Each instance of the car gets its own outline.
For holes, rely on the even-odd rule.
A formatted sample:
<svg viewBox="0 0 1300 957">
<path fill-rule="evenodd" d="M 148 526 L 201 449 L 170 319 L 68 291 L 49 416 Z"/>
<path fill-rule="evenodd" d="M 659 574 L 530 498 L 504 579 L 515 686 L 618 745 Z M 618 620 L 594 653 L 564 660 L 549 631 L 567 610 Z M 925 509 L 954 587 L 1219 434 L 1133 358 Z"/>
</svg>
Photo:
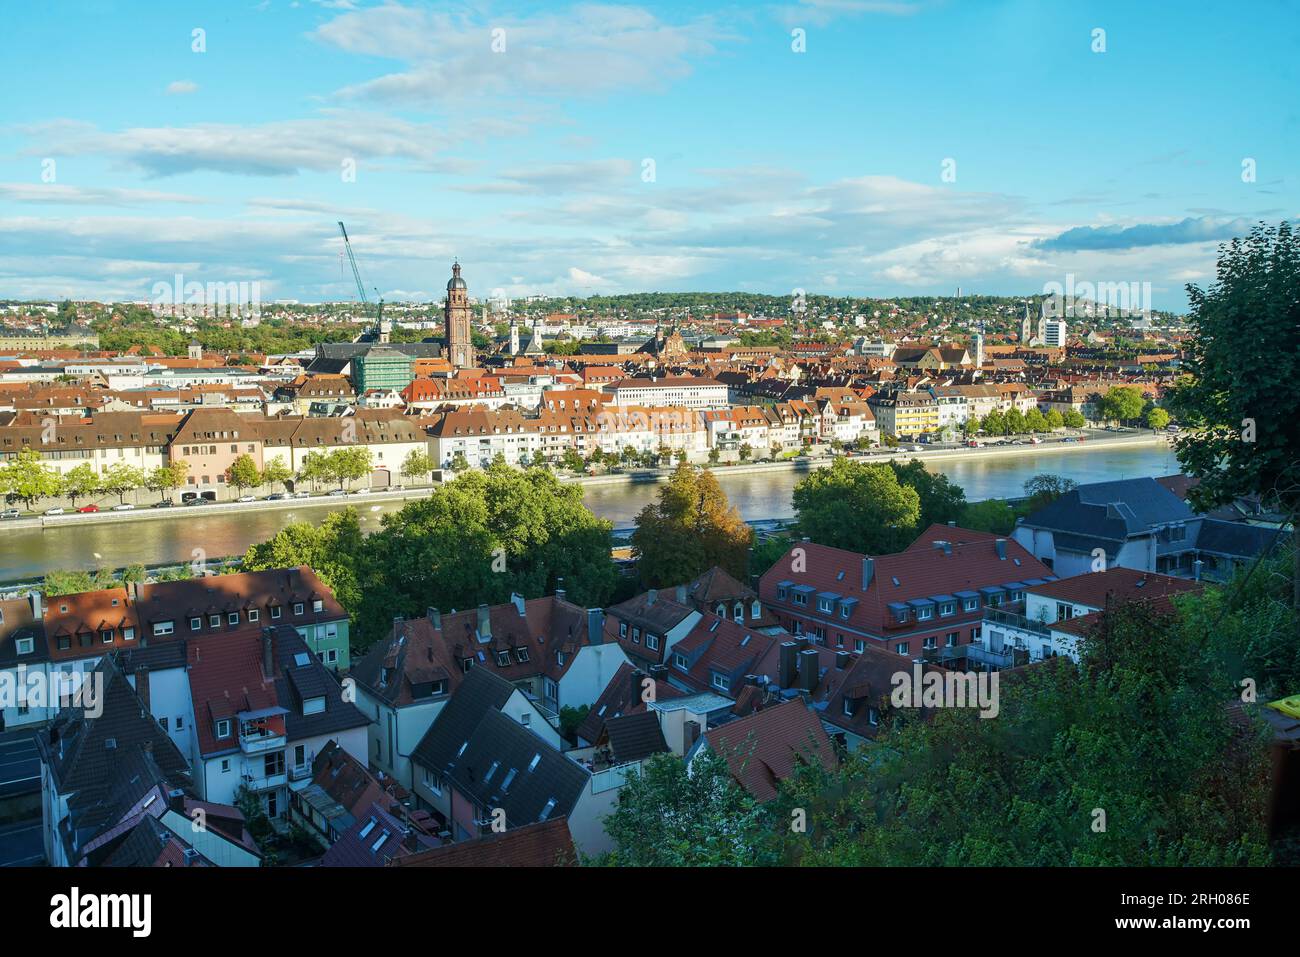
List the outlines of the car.
<svg viewBox="0 0 1300 957">
<path fill-rule="evenodd" d="M 910 447 L 910 451 L 918 453 L 925 451 L 924 447 L 920 445 L 915 444 Z"/>
<path fill-rule="evenodd" d="M 390 491 L 405 491 L 405 485 L 391 485 L 385 490 Z"/>
<path fill-rule="evenodd" d="M 298 491 L 293 494 L 293 498 L 309 498 L 312 494 L 308 491 Z"/>
<path fill-rule="evenodd" d="M 186 501 L 184 505 L 189 506 L 204 505 L 209 504 L 210 500 L 199 496 L 197 496 Z"/>
<path fill-rule="evenodd" d="M 173 507 L 175 503 L 172 499 L 163 499 L 158 502 L 154 503 L 152 507 L 157 508 Z"/>
<path fill-rule="evenodd" d="M 89 504 L 76 509 L 78 513 L 96 513 L 100 511 L 99 505 Z"/>
<path fill-rule="evenodd" d="M 48 516 L 63 515 L 66 510 L 62 507 L 52 507 L 54 508 L 47 509 L 44 514 Z"/>
<path fill-rule="evenodd" d="M 123 503 L 112 506 L 111 511 L 127 511 L 135 509 L 135 505 L 130 503 Z"/>
<path fill-rule="evenodd" d="M 288 496 L 284 493 L 274 493 L 266 497 L 268 501 L 278 501 L 285 500 Z"/>
<path fill-rule="evenodd" d="M 1038 437 L 1032 437 L 1029 441 L 1030 444 L 1035 445 L 1042 444 L 1042 439 Z"/>
<path fill-rule="evenodd" d="M 345 490 L 341 489 L 334 489 L 330 491 L 329 490 L 328 495 L 334 497 L 343 496 L 347 494 Z"/>
<path fill-rule="evenodd" d="M 362 495 L 370 493 L 370 489 L 362 488 L 351 491 L 349 494 L 354 495 Z"/>
<path fill-rule="evenodd" d="M 11 519 L 17 519 L 21 517 L 21 511 L 16 508 L 5 508 L 0 513 L 0 519 L 10 520 Z"/>
<path fill-rule="evenodd" d="M 250 495 L 243 495 L 236 500 L 241 503 L 248 503 L 257 501 L 256 496 Z"/>
<path fill-rule="evenodd" d="M 1180 426 L 1174 424 L 1170 424 L 1166 426 L 1165 431 L 1169 433 L 1176 433 L 1181 431 Z"/>
</svg>

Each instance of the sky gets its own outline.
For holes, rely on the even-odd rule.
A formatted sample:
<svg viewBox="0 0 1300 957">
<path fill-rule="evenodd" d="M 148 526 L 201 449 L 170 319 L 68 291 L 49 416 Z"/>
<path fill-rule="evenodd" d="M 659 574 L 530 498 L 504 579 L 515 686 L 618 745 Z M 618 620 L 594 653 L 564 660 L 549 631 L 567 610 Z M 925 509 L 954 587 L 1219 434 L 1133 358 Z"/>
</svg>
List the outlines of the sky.
<svg viewBox="0 0 1300 957">
<path fill-rule="evenodd" d="M 355 300 L 336 221 L 345 221 L 368 291 L 392 300 L 439 300 L 456 257 L 474 296 L 567 295 L 684 290 L 879 296 L 1042 293 L 1050 282 L 1150 283 L 1154 308 L 1184 310 L 1186 283 L 1212 283 L 1217 245 L 1260 221 L 1295 220 L 1300 202 L 1300 4 L 1104 3 L 1037 0 L 789 0 L 773 3 L 437 3 L 352 0 L 54 0 L 44 4 L 5 4 L 0 41 L 7 91 L 0 99 L 0 298 L 149 299 L 157 282 L 258 282 L 262 300 Z"/>
</svg>

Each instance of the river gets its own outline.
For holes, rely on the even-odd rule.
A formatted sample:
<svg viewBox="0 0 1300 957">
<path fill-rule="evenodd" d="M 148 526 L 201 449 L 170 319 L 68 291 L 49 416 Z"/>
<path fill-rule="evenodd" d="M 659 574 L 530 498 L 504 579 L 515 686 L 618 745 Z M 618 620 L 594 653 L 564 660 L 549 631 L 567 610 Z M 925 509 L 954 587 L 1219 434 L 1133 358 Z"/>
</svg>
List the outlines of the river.
<svg viewBox="0 0 1300 957">
<path fill-rule="evenodd" d="M 30 581 L 52 570 L 119 568 L 135 563 L 151 565 L 191 561 L 197 548 L 212 558 L 242 554 L 250 544 L 271 538 L 281 527 L 296 521 L 319 522 L 330 511 L 344 506 L 336 500 L 297 508 L 202 515 L 178 508 L 176 518 L 104 524 L 72 525 L 0 531 L 0 581 Z M 964 488 L 968 501 L 1021 496 L 1025 479 L 1045 471 L 1072 478 L 1080 484 L 1115 479 L 1170 474 L 1180 471 L 1172 450 L 1164 444 L 1110 449 L 1099 443 L 1085 450 L 1061 451 L 1032 449 L 1015 456 L 968 457 L 948 462 L 928 462 L 928 466 Z M 804 474 L 794 471 L 719 475 L 720 484 L 746 520 L 791 518 L 791 490 Z M 629 527 L 642 507 L 653 499 L 659 486 L 654 483 L 591 485 L 584 496 L 587 506 L 619 528 Z M 363 530 L 376 530 L 381 514 L 400 508 L 402 503 L 353 503 L 360 511 Z"/>
</svg>

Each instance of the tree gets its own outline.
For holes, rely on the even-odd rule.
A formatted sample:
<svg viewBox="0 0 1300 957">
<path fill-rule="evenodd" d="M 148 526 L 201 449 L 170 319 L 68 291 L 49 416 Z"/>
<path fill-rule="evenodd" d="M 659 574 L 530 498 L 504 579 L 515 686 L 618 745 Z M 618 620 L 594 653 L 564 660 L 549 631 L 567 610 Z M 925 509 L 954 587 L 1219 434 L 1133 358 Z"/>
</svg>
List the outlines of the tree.
<svg viewBox="0 0 1300 957">
<path fill-rule="evenodd" d="M 101 487 L 106 493 L 118 495 L 120 504 L 125 504 L 125 498 L 128 493 L 144 486 L 146 476 L 142 469 L 128 464 L 119 462 L 111 465 L 104 470 L 101 479 Z"/>
<path fill-rule="evenodd" d="M 123 583 L 142 584 L 147 580 L 147 571 L 144 565 L 139 563 L 135 563 L 123 569 L 122 576 Z"/>
<path fill-rule="evenodd" d="M 1023 482 L 1023 489 L 1029 500 L 1028 504 L 1031 512 L 1043 507 L 1054 501 L 1062 495 L 1076 488 L 1078 484 L 1075 480 L 1050 473 L 1040 473 Z"/>
<path fill-rule="evenodd" d="M 400 475 L 409 481 L 418 477 L 427 481 L 437 466 L 430 455 L 422 449 L 414 449 L 407 455 L 402 464 Z"/>
<path fill-rule="evenodd" d="M 612 851 L 590 863 L 639 867 L 697 866 L 762 866 L 777 863 L 769 844 L 770 823 L 759 804 L 734 781 L 723 757 L 706 748 L 696 754 L 688 770 L 684 761 L 671 754 L 656 754 L 644 763 L 641 773 L 631 776 L 620 792 L 616 808 L 605 820 L 605 830 L 614 843 Z"/>
<path fill-rule="evenodd" d="M 261 484 L 269 487 L 273 487 L 278 484 L 283 489 L 287 490 L 287 483 L 293 480 L 294 474 L 287 464 L 280 457 L 275 457 L 266 462 L 261 474 Z"/>
<path fill-rule="evenodd" d="M 469 469 L 469 463 L 464 453 L 457 451 L 452 457 L 450 464 L 450 468 L 453 473 L 459 474 Z"/>
<path fill-rule="evenodd" d="M 571 472 L 576 473 L 580 473 L 584 471 L 586 464 L 579 453 L 574 448 L 570 447 L 565 449 L 560 458 L 560 463 L 562 467 Z"/>
<path fill-rule="evenodd" d="M 1114 386 L 1098 401 L 1098 410 L 1103 419 L 1122 422 L 1136 420 L 1142 416 L 1146 401 L 1141 390 L 1131 386 Z"/>
<path fill-rule="evenodd" d="M 175 460 L 170 464 L 158 466 L 147 474 L 144 483 L 144 488 L 160 493 L 160 499 L 165 497 L 165 493 L 176 489 L 183 485 L 188 467 L 188 463 L 183 460 Z"/>
<path fill-rule="evenodd" d="M 1168 412 L 1164 409 L 1154 405 L 1147 409 L 1144 415 L 1144 420 L 1146 427 L 1155 430 L 1162 430 L 1169 424 L 1170 416 Z"/>
<path fill-rule="evenodd" d="M 1024 422 L 1024 426 L 1027 431 L 1034 433 L 1049 431 L 1044 414 L 1039 409 L 1034 408 L 1025 415 Z"/>
<path fill-rule="evenodd" d="M 1061 412 L 1054 408 L 1048 410 L 1044 415 L 1045 422 L 1047 430 L 1054 431 L 1064 426 L 1064 418 Z"/>
<path fill-rule="evenodd" d="M 1011 435 L 1017 435 L 1022 434 L 1027 430 L 1025 416 L 1018 408 L 1013 408 L 1005 414 L 1006 434 Z"/>
<path fill-rule="evenodd" d="M 717 464 L 720 460 L 720 452 L 716 447 L 710 449 L 707 456 L 707 459 L 710 464 Z"/>
<path fill-rule="evenodd" d="M 336 482 L 341 490 L 346 484 L 360 480 L 370 475 L 373 469 L 373 456 L 371 450 L 364 446 L 349 446 L 335 449 L 327 453 L 323 467 L 323 477 Z"/>
<path fill-rule="evenodd" d="M 246 453 L 238 456 L 226 472 L 227 483 L 235 487 L 242 495 L 243 489 L 257 487 L 262 481 L 261 473 L 251 455 Z"/>
<path fill-rule="evenodd" d="M 711 471 L 682 464 L 677 466 L 666 484 L 659 489 L 657 502 L 645 506 L 637 518 L 631 542 L 641 581 L 649 587 L 661 587 L 687 582 L 717 564 L 741 581 L 746 577 L 747 551 L 753 539 L 753 532 L 731 505 Z"/>
<path fill-rule="evenodd" d="M 747 443 L 740 445 L 739 450 L 738 450 L 740 461 L 745 462 L 753 455 L 753 449 L 751 445 Z"/>
<path fill-rule="evenodd" d="M 7 464 L 0 468 L 0 491 L 25 503 L 30 510 L 41 499 L 58 496 L 64 486 L 58 473 L 42 462 L 39 451 L 28 446 L 23 448 Z"/>
<path fill-rule="evenodd" d="M 320 480 L 330 480 L 328 453 L 321 451 L 310 451 L 304 457 L 297 473 L 297 479 L 301 482 L 308 482 L 314 490 Z"/>
<path fill-rule="evenodd" d="M 889 464 L 897 475 L 900 483 L 916 490 L 920 503 L 920 514 L 917 524 L 918 530 L 937 524 L 960 520 L 966 504 L 964 490 L 951 482 L 942 474 L 930 472 L 920 460 L 913 459 L 905 465 L 893 460 Z"/>
<path fill-rule="evenodd" d="M 243 558 L 242 567 L 247 572 L 308 565 L 332 591 L 342 606 L 354 615 L 360 603 L 359 564 L 366 546 L 356 511 L 350 507 L 327 515 L 319 525 L 303 522 L 288 524 L 269 540 L 249 547 Z"/>
<path fill-rule="evenodd" d="M 1073 429 L 1081 429 L 1085 427 L 1087 423 L 1085 418 L 1078 410 L 1072 409 L 1063 415 L 1063 426 Z"/>
<path fill-rule="evenodd" d="M 995 410 L 986 415 L 982 421 L 981 427 L 986 434 L 994 436 L 1001 436 L 1007 434 L 1007 426 L 1006 417 L 1000 412 Z"/>
<path fill-rule="evenodd" d="M 68 498 L 74 508 L 79 499 L 96 495 L 101 490 L 100 477 L 91 463 L 83 463 L 64 473 L 62 492 L 63 496 Z"/>
<path fill-rule="evenodd" d="M 896 470 L 889 465 L 836 458 L 828 468 L 818 469 L 796 485 L 792 493 L 799 533 L 820 544 L 861 552 L 876 554 L 900 550 L 911 540 L 920 516 L 920 496 L 915 489 L 900 482 Z"/>
<path fill-rule="evenodd" d="M 1190 494 L 1192 502 L 1203 511 L 1249 494 L 1258 494 L 1268 506 L 1288 511 L 1300 506 L 1300 396 L 1295 389 L 1300 367 L 1300 247 L 1290 224 L 1284 221 L 1276 227 L 1260 225 L 1220 249 L 1215 282 L 1206 291 L 1188 285 L 1191 334 L 1183 366 L 1187 375 L 1164 401 L 1186 430 L 1177 445 L 1176 455 L 1184 471 L 1200 480 Z M 1300 548 L 1296 548 L 1293 603 L 1300 608 Z"/>
<path fill-rule="evenodd" d="M 1007 535 L 1014 529 L 1016 514 L 1005 500 L 992 499 L 983 501 L 966 503 L 959 524 L 964 528 L 993 533 L 999 535 Z"/>
</svg>

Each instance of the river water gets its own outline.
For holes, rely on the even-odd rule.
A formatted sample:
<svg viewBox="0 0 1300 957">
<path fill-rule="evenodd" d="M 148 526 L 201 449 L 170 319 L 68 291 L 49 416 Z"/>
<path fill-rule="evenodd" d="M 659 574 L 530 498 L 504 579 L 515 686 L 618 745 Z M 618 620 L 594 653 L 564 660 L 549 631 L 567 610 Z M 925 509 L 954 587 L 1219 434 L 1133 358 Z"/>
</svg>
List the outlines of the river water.
<svg viewBox="0 0 1300 957">
<path fill-rule="evenodd" d="M 69 524 L 42 529 L 0 529 L 0 581 L 30 581 L 52 570 L 119 568 L 135 563 L 150 565 L 188 562 L 199 547 L 211 558 L 242 554 L 250 544 L 268 539 L 286 524 L 298 521 L 318 522 L 344 504 L 333 500 L 325 504 L 278 510 L 197 514 L 181 508 L 173 518 L 78 526 Z M 1171 449 L 1162 444 L 1109 450 L 1101 443 L 1072 451 L 1028 450 L 1021 456 L 966 457 L 950 462 L 928 462 L 928 466 L 964 488 L 968 501 L 1021 496 L 1025 479 L 1046 471 L 1071 478 L 1081 484 L 1114 479 L 1171 474 L 1180 471 Z M 782 471 L 719 476 L 719 483 L 746 520 L 791 518 L 791 491 L 805 473 Z M 595 513 L 612 521 L 617 529 L 629 527 L 642 507 L 656 497 L 657 483 L 596 485 L 586 488 L 585 502 Z M 381 514 L 401 508 L 401 502 L 371 503 L 351 501 L 360 511 L 363 531 L 377 529 Z"/>
</svg>

